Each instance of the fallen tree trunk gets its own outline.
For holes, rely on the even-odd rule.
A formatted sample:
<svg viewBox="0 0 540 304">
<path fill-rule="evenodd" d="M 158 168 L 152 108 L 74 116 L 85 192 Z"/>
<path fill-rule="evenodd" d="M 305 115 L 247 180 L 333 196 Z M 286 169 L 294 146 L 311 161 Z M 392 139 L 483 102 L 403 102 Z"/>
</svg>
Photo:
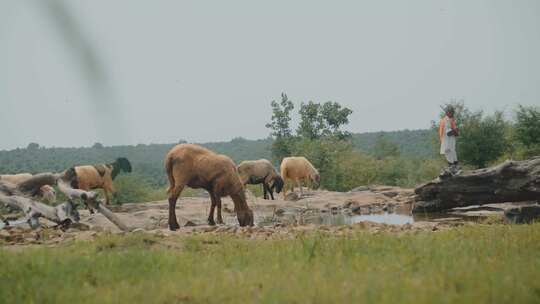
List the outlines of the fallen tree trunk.
<svg viewBox="0 0 540 304">
<path fill-rule="evenodd" d="M 67 225 L 73 222 L 79 222 L 79 215 L 74 205 L 69 201 L 58 205 L 54 207 L 38 202 L 32 200 L 28 198 L 20 196 L 8 196 L 0 193 L 0 202 L 12 207 L 24 211 L 25 217 L 19 222 L 26 222 L 33 228 L 39 227 L 39 218 L 44 217 L 60 225 Z"/>
<path fill-rule="evenodd" d="M 98 200 L 98 196 L 96 192 L 80 190 L 81 189 L 75 189 L 70 186 L 69 181 L 59 179 L 57 183 L 59 190 L 71 199 L 80 198 L 84 203 L 88 209 L 95 209 L 106 217 L 110 221 L 117 226 L 120 230 L 128 232 L 132 230 L 123 223 L 113 212 L 106 208 L 101 200 Z"/>
<path fill-rule="evenodd" d="M 518 202 L 540 200 L 540 157 L 522 161 L 507 161 L 497 166 L 493 167 L 465 172 L 459 175 L 436 179 L 415 189 L 416 197 L 412 213 L 437 212 L 459 207 L 497 203 Z"/>
<path fill-rule="evenodd" d="M 10 206 L 22 210 L 25 214 L 25 218 L 18 222 L 28 222 L 33 229 L 39 227 L 39 218 L 44 217 L 56 223 L 65 225 L 70 222 L 79 222 L 79 215 L 72 200 L 79 199 L 89 208 L 94 208 L 102 214 L 122 231 L 131 231 L 114 213 L 104 206 L 102 202 L 98 199 L 98 194 L 95 192 L 71 188 L 69 181 L 63 180 L 60 174 L 48 173 L 42 173 L 34 176 L 30 179 L 18 185 L 5 182 L 0 182 L 0 202 Z M 57 185 L 60 191 L 66 195 L 68 201 L 54 207 L 38 202 L 26 197 L 35 195 L 43 185 Z"/>
</svg>

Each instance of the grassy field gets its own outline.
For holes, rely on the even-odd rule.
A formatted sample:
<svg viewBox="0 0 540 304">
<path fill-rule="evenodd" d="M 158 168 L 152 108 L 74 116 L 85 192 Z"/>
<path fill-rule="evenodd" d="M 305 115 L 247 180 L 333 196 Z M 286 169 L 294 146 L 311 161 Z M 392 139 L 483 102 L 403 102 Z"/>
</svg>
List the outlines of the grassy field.
<svg viewBox="0 0 540 304">
<path fill-rule="evenodd" d="M 363 302 L 396 303 L 540 303 L 540 224 L 516 226 L 504 225 L 485 225 L 467 226 L 446 231 L 399 234 L 382 233 L 372 234 L 361 232 L 350 237 L 336 237 L 317 234 L 292 239 L 255 240 L 223 235 L 208 235 L 162 238 L 145 234 L 117 235 L 105 235 L 92 242 L 79 242 L 54 248 L 38 248 L 19 250 L 0 250 L 0 302 L 7 303 L 209 303 L 235 302 L 252 303 L 359 303 Z"/>
</svg>

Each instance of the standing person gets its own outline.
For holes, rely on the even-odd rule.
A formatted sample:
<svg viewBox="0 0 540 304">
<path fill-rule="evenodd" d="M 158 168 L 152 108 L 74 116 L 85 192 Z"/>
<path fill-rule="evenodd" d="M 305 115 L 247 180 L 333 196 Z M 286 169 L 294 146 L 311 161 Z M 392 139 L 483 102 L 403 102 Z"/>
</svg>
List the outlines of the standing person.
<svg viewBox="0 0 540 304">
<path fill-rule="evenodd" d="M 454 119 L 455 110 L 453 106 L 449 105 L 445 108 L 445 117 L 441 119 L 439 127 L 439 135 L 441 143 L 440 154 L 445 156 L 447 161 L 449 165 L 449 170 L 450 174 L 454 175 L 459 173 L 458 160 L 456 150 L 456 137 L 459 136 L 459 131 L 457 127 L 455 117 Z"/>
</svg>

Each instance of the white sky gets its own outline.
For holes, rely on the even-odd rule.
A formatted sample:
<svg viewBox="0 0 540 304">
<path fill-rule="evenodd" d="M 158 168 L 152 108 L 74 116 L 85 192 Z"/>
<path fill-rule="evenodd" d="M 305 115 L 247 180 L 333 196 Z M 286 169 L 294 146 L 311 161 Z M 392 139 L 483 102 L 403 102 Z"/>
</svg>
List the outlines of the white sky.
<svg viewBox="0 0 540 304">
<path fill-rule="evenodd" d="M 269 103 L 285 91 L 293 101 L 336 101 L 354 110 L 349 127 L 352 132 L 426 128 L 439 111 L 439 105 L 453 98 L 464 99 L 469 108 L 490 111 L 496 109 L 509 111 L 517 104 L 540 105 L 540 1 L 440 1 L 428 0 L 406 1 L 235 1 L 126 1 L 65 1 L 65 6 L 74 16 L 85 39 L 91 42 L 102 65 L 107 93 L 96 93 L 85 74 L 78 49 L 69 48 L 61 29 L 42 1 L 0 0 L 0 149 L 23 147 L 33 141 L 46 146 L 87 146 L 99 141 L 106 145 L 175 142 L 181 139 L 199 142 L 228 140 L 234 137 L 265 138 L 269 132 L 264 126 L 271 116 Z"/>
</svg>

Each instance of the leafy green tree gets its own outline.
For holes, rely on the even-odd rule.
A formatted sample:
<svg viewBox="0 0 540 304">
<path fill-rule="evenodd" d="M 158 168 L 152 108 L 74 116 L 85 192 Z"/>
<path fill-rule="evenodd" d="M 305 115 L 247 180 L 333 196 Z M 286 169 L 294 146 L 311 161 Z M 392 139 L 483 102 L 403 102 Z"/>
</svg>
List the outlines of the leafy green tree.
<svg viewBox="0 0 540 304">
<path fill-rule="evenodd" d="M 272 115 L 271 122 L 266 124 L 266 127 L 271 129 L 271 135 L 275 137 L 292 137 L 292 131 L 290 125 L 291 118 L 290 113 L 294 108 L 293 101 L 289 100 L 286 94 L 282 92 L 281 96 L 281 100 L 278 104 L 275 100 L 271 102 L 272 111 Z"/>
<path fill-rule="evenodd" d="M 286 94 L 282 93 L 280 102 L 273 101 L 271 102 L 272 114 L 271 122 L 266 124 L 267 128 L 271 129 L 271 134 L 274 139 L 271 150 L 272 151 L 272 155 L 275 161 L 279 161 L 284 157 L 291 155 L 292 135 L 292 130 L 290 126 L 291 118 L 291 112 L 294 108 L 293 102 L 289 100 Z"/>
<path fill-rule="evenodd" d="M 516 141 L 524 147 L 525 147 L 524 151 L 525 157 L 536 155 L 540 154 L 540 108 L 532 106 L 528 107 L 519 105 L 515 113 L 516 115 L 516 119 L 514 131 Z"/>
<path fill-rule="evenodd" d="M 102 149 L 104 148 L 103 144 L 102 144 L 98 142 L 96 142 L 92 147 L 92 148 L 97 149 Z"/>
<path fill-rule="evenodd" d="M 481 111 L 469 112 L 462 113 L 462 118 L 457 146 L 458 158 L 464 163 L 479 168 L 485 167 L 492 162 L 500 158 L 506 151 L 509 146 L 507 132 L 509 125 L 502 112 L 496 112 L 491 115 L 486 115 Z"/>
<path fill-rule="evenodd" d="M 341 130 L 341 127 L 349 123 L 349 117 L 352 113 L 351 109 L 342 106 L 338 103 L 329 101 L 322 105 L 321 110 L 321 116 L 325 123 L 325 130 L 323 131 L 324 135 L 334 136 L 338 138 L 343 139 L 350 138 L 351 134 L 348 132 Z"/>
<path fill-rule="evenodd" d="M 376 158 L 380 160 L 385 158 L 392 157 L 399 157 L 400 155 L 400 150 L 398 145 L 390 141 L 381 133 L 378 137 L 376 141 L 373 149 L 374 151 L 373 153 Z"/>
<path fill-rule="evenodd" d="M 300 118 L 300 122 L 297 132 L 297 136 L 293 151 L 295 155 L 302 155 L 309 159 L 318 170 L 321 175 L 321 184 L 325 189 L 338 190 L 342 189 L 345 173 L 339 165 L 341 159 L 340 155 L 348 154 L 352 149 L 352 143 L 347 132 L 342 131 L 341 128 L 348 123 L 348 116 L 353 112 L 334 102 L 328 102 L 322 104 L 311 102 L 301 104 L 299 112 Z"/>
<path fill-rule="evenodd" d="M 350 138 L 350 133 L 340 129 L 349 122 L 348 116 L 352 114 L 352 110 L 341 106 L 339 103 L 330 101 L 322 104 L 310 101 L 307 103 L 302 103 L 299 110 L 300 118 L 300 123 L 297 131 L 297 135 L 303 138 L 307 138 L 312 140 L 331 136 L 340 139 L 346 139 Z"/>
<path fill-rule="evenodd" d="M 310 101 L 307 103 L 301 103 L 299 111 L 300 118 L 300 122 L 297 131 L 297 135 L 300 137 L 312 140 L 319 139 L 323 134 L 326 128 L 323 117 L 321 111 L 321 104 Z"/>
</svg>

